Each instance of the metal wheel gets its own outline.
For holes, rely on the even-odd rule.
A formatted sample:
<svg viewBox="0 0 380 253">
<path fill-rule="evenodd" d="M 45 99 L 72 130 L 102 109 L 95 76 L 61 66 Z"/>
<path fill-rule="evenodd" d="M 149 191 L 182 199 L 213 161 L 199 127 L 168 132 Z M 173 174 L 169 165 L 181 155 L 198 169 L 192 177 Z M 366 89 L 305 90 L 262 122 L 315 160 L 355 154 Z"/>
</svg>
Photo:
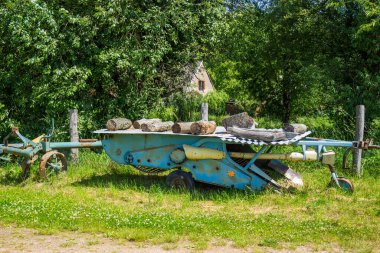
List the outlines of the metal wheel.
<svg viewBox="0 0 380 253">
<path fill-rule="evenodd" d="M 354 187 L 352 183 L 347 179 L 342 177 L 338 177 L 337 180 L 339 184 L 339 187 L 343 190 L 347 192 L 353 193 L 352 192 L 354 191 Z M 330 187 L 337 186 L 335 181 L 333 180 L 331 180 L 331 182 L 329 184 Z"/>
<path fill-rule="evenodd" d="M 175 189 L 179 189 L 181 190 L 185 189 L 190 191 L 194 190 L 195 184 L 193 179 L 191 175 L 191 173 L 180 170 L 178 170 L 171 172 L 167 177 L 166 182 L 168 186 Z"/>
<path fill-rule="evenodd" d="M 43 155 L 39 166 L 40 178 L 42 179 L 46 179 L 52 175 L 53 174 L 57 174 L 60 172 L 66 171 L 67 169 L 67 160 L 64 154 L 60 153 L 57 151 L 50 151 Z"/>
</svg>

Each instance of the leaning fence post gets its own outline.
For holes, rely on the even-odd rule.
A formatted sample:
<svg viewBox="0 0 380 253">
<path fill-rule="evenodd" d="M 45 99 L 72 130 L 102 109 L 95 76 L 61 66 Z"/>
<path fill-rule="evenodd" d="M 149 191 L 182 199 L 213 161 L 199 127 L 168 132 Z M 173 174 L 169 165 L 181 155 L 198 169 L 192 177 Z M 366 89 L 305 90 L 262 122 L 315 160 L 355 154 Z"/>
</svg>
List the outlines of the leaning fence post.
<svg viewBox="0 0 380 253">
<path fill-rule="evenodd" d="M 70 118 L 70 141 L 73 142 L 77 142 L 79 141 L 78 128 L 78 110 L 76 109 L 71 109 L 69 110 Z M 77 148 L 72 148 L 70 152 L 70 155 L 72 162 L 76 163 L 77 162 L 79 157 L 78 150 Z"/>
<path fill-rule="evenodd" d="M 363 105 L 357 105 L 356 108 L 356 127 L 355 140 L 358 142 L 363 141 L 364 135 L 365 112 L 365 106 Z M 361 167 L 362 149 L 358 148 L 355 148 L 353 152 L 353 169 L 357 176 L 360 176 L 362 172 Z"/>
<path fill-rule="evenodd" d="M 202 121 L 208 121 L 208 103 L 202 103 L 201 106 L 201 113 Z"/>
</svg>

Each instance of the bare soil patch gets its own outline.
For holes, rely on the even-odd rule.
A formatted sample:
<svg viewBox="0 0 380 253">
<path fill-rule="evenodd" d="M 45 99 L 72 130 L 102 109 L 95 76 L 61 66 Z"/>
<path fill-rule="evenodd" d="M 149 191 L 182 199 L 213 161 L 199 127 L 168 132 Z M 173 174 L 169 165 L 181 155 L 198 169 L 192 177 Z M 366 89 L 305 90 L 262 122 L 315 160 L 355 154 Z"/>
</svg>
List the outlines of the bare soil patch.
<svg viewBox="0 0 380 253">
<path fill-rule="evenodd" d="M 53 252 L 70 253 L 105 252 L 142 253 L 153 252 L 157 253 L 164 252 L 204 252 L 209 253 L 224 252 L 228 253 L 243 252 L 262 252 L 283 253 L 292 252 L 296 253 L 311 252 L 342 252 L 339 247 L 332 251 L 327 250 L 317 251 L 307 246 L 302 246 L 292 249 L 274 249 L 265 247 L 245 248 L 247 249 L 236 248 L 230 243 L 223 245 L 211 244 L 206 250 L 200 250 L 192 247 L 189 242 L 184 242 L 172 244 L 155 245 L 108 238 L 98 234 L 90 234 L 75 232 L 58 232 L 51 234 L 46 234 L 42 231 L 31 229 L 0 225 L 0 253 L 13 253 L 30 252 L 49 253 Z"/>
</svg>

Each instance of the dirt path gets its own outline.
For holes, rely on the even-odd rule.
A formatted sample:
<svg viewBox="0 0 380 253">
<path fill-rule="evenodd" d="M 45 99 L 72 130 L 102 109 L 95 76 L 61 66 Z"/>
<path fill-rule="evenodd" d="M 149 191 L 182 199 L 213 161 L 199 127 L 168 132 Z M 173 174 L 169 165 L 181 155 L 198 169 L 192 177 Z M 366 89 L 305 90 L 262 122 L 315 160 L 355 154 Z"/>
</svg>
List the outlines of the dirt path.
<svg viewBox="0 0 380 253">
<path fill-rule="evenodd" d="M 13 253 L 28 252 L 49 253 L 53 252 L 68 253 L 102 252 L 103 253 L 113 252 L 136 253 L 143 253 L 152 252 L 156 253 L 181 252 L 201 252 L 212 253 L 221 252 L 225 253 L 250 252 L 263 252 L 282 253 L 291 252 L 295 253 L 308 252 L 313 251 L 308 247 L 298 247 L 292 250 L 277 250 L 268 248 L 242 249 L 235 248 L 230 245 L 218 246 L 212 246 L 206 250 L 197 250 L 191 247 L 189 243 L 170 244 L 158 245 L 151 245 L 107 238 L 101 235 L 88 234 L 75 232 L 60 232 L 50 235 L 39 234 L 37 230 L 0 225 L 0 253 Z M 334 250 L 333 252 L 341 252 L 341 250 Z M 326 251 L 318 251 L 321 252 L 328 252 Z"/>
<path fill-rule="evenodd" d="M 56 234 L 48 235 L 44 235 L 33 229 L 19 228 L 11 226 L 0 226 L 0 253 L 33 252 L 43 253 L 58 252 L 67 253 L 71 252 L 75 253 L 94 252 L 123 252 L 127 253 L 132 252 L 140 253 L 153 252 L 192 252 L 195 250 L 183 243 L 179 248 L 177 244 L 149 245 L 107 238 L 101 235 L 97 235 L 74 232 L 60 232 Z M 202 251 L 205 252 L 242 252 L 242 250 L 230 247 L 231 246 L 224 246 L 222 247 L 216 247 L 210 250 Z"/>
</svg>

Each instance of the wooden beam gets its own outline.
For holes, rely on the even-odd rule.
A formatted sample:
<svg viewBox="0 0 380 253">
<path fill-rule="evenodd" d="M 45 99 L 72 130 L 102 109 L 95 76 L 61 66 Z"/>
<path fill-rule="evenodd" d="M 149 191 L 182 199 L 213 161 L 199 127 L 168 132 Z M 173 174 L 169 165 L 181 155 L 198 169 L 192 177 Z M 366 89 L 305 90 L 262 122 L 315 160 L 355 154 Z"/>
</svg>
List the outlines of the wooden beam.
<svg viewBox="0 0 380 253">
<path fill-rule="evenodd" d="M 69 112 L 70 124 L 69 128 L 70 134 L 70 141 L 73 142 L 77 142 L 79 141 L 78 126 L 78 110 L 76 109 L 70 109 Z M 77 163 L 79 158 L 79 151 L 77 148 L 73 148 L 70 150 L 70 154 L 71 160 L 73 163 Z"/>
<path fill-rule="evenodd" d="M 364 136 L 365 116 L 365 106 L 363 105 L 357 105 L 356 108 L 356 130 L 355 139 L 358 143 L 362 141 L 363 141 Z M 362 175 L 361 165 L 362 153 L 362 149 L 356 147 L 353 151 L 353 167 L 354 173 L 358 176 Z"/>
</svg>

